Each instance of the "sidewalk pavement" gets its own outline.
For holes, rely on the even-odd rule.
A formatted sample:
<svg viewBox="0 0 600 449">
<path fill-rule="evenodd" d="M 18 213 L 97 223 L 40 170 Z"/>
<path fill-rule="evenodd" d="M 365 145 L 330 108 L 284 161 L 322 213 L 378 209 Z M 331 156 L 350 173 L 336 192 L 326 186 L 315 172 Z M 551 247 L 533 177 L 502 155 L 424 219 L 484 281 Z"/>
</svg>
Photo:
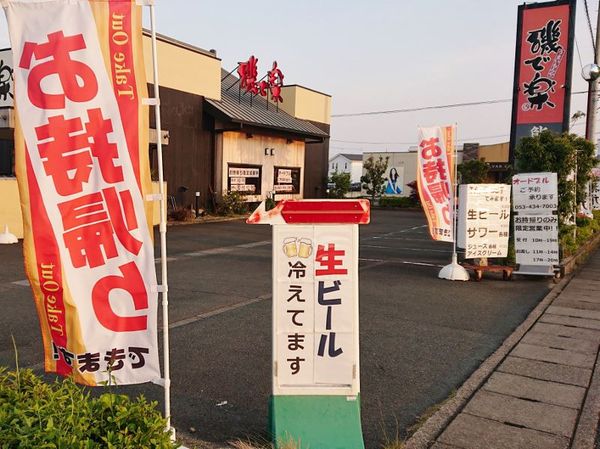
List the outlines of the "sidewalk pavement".
<svg viewBox="0 0 600 449">
<path fill-rule="evenodd" d="M 502 347 L 509 348 L 501 354 L 502 348 L 484 363 L 494 363 L 485 373 L 477 372 L 461 387 L 471 391 L 461 392 L 459 402 L 437 412 L 444 416 L 435 416 L 407 444 L 406 448 L 460 449 L 594 449 L 600 409 L 600 363 L 598 359 L 600 340 L 600 251 L 596 251 L 581 270 L 556 288 L 563 289 L 544 300 L 521 327 L 515 332 L 517 340 L 510 342 L 512 335 Z"/>
</svg>

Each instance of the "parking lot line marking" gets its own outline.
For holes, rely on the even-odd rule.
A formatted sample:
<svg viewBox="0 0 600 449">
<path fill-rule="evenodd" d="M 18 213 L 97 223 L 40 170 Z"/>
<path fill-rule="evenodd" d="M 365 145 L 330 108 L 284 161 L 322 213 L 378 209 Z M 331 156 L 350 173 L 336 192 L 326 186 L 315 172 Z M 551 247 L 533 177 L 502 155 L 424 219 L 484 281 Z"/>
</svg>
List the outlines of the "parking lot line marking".
<svg viewBox="0 0 600 449">
<path fill-rule="evenodd" d="M 22 367 L 20 368 L 23 369 L 29 369 L 35 371 L 44 369 L 45 362 L 41 362 L 39 363 L 38 363 Z"/>
<path fill-rule="evenodd" d="M 374 238 L 386 240 L 394 240 L 413 241 L 420 241 L 431 242 L 433 241 L 430 237 L 429 239 L 425 238 L 421 238 L 401 237 L 394 237 L 390 236 L 388 237 L 374 237 Z"/>
<path fill-rule="evenodd" d="M 420 266 L 434 267 L 441 268 L 445 265 L 443 265 L 422 262 L 402 261 L 389 261 L 391 262 Z"/>
<path fill-rule="evenodd" d="M 173 329 L 197 322 L 215 316 L 260 302 L 272 299 L 272 294 L 269 293 L 247 300 L 199 314 L 192 317 L 173 322 L 169 325 L 169 329 Z M 387 260 L 377 259 L 368 259 L 360 258 L 359 260 L 375 262 L 377 263 L 368 266 L 360 267 L 359 270 L 360 271 L 382 265 L 388 262 Z M 417 265 L 426 265 L 423 263 L 413 263 Z M 412 263 L 410 262 L 400 262 L 403 263 Z"/>
<path fill-rule="evenodd" d="M 381 264 L 386 263 L 396 263 L 412 265 L 418 266 L 435 267 L 441 268 L 444 265 L 422 262 L 418 262 L 401 260 L 393 259 L 377 259 L 359 258 L 359 261 L 378 262 Z"/>
<path fill-rule="evenodd" d="M 12 284 L 25 287 L 29 287 L 30 285 L 29 280 L 25 279 L 25 280 L 16 281 L 12 282 Z"/>
<path fill-rule="evenodd" d="M 245 249 L 268 245 L 271 244 L 271 240 L 266 240 L 264 241 L 254 242 L 232 246 L 220 247 L 203 250 L 188 253 L 184 253 L 183 256 L 192 257 L 199 257 L 203 256 L 223 254 L 236 251 L 240 249 Z"/>
<path fill-rule="evenodd" d="M 175 257 L 167 257 L 167 262 L 172 262 L 177 260 L 177 258 Z M 157 259 L 156 257 L 154 261 L 156 265 L 161 263 L 161 259 L 159 256 Z"/>
<path fill-rule="evenodd" d="M 231 311 L 250 305 L 269 299 L 273 296 L 270 294 L 266 294 L 255 298 L 227 306 L 223 307 L 207 312 L 196 315 L 192 317 L 177 321 L 169 325 L 169 329 L 172 329 L 184 326 L 190 324 L 215 316 Z"/>
<path fill-rule="evenodd" d="M 420 226 L 415 226 L 410 228 L 394 231 L 377 236 L 370 237 L 370 238 L 375 239 L 379 239 L 384 238 L 395 235 L 396 234 L 404 233 L 412 231 L 419 230 L 428 226 L 429 225 L 418 225 Z"/>
<path fill-rule="evenodd" d="M 419 248 L 392 247 L 376 245 L 362 244 L 361 243 L 361 247 L 364 247 L 381 249 L 398 250 L 398 251 L 403 250 L 409 251 L 428 252 L 451 253 L 452 253 L 452 250 L 431 249 Z"/>
</svg>

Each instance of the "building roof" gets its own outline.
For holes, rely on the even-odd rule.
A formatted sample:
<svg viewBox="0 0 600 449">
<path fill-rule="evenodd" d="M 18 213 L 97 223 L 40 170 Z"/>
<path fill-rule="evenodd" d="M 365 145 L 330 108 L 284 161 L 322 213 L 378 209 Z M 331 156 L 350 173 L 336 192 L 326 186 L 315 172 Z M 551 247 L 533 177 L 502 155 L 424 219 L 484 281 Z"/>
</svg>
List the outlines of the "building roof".
<svg viewBox="0 0 600 449">
<path fill-rule="evenodd" d="M 252 97 L 252 95 L 243 91 L 240 95 L 237 77 L 222 69 L 221 97 L 220 101 L 206 98 L 205 101 L 208 106 L 207 111 L 215 115 L 223 116 L 227 121 L 291 133 L 307 137 L 320 138 L 330 137 L 327 133 L 308 121 L 296 118 L 288 114 L 281 109 L 277 110 L 276 105 L 267 101 L 259 95 Z"/>
<path fill-rule="evenodd" d="M 218 58 L 215 50 L 206 50 L 190 44 L 186 43 L 165 35 L 158 33 L 156 33 L 157 40 L 194 52 L 220 60 L 220 58 Z M 151 38 L 151 30 L 143 28 L 143 35 Z"/>
<path fill-rule="evenodd" d="M 341 153 L 336 156 L 342 156 L 352 161 L 362 161 L 364 155 L 360 154 Z"/>
</svg>

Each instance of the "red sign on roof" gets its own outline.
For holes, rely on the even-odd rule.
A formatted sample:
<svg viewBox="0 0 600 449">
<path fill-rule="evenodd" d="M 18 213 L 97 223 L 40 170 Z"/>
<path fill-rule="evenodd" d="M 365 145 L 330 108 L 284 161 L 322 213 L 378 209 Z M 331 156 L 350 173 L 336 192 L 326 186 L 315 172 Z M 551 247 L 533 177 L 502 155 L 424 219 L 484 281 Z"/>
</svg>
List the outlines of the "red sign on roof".
<svg viewBox="0 0 600 449">
<path fill-rule="evenodd" d="M 270 91 L 272 101 L 276 103 L 283 102 L 281 95 L 281 90 L 283 86 L 284 75 L 278 67 L 276 61 L 273 62 L 272 69 L 267 72 L 266 79 L 258 82 L 258 58 L 251 55 L 248 61 L 239 63 L 237 71 L 240 79 L 240 86 L 247 92 L 257 95 L 259 94 L 264 97 L 268 97 Z"/>
</svg>

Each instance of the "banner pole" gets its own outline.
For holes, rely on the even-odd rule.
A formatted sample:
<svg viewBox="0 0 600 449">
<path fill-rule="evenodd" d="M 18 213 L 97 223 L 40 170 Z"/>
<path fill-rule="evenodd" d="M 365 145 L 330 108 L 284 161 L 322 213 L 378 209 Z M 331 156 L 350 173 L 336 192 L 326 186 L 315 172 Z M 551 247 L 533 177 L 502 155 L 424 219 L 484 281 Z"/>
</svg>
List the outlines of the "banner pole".
<svg viewBox="0 0 600 449">
<path fill-rule="evenodd" d="M 456 122 L 453 126 L 454 137 L 453 162 L 454 173 L 452 181 L 453 183 L 453 198 L 452 211 L 453 241 L 452 262 L 441 269 L 438 275 L 439 278 L 455 281 L 469 281 L 469 275 L 465 268 L 458 263 L 457 258 L 457 208 L 458 186 L 458 145 L 457 132 L 458 126 Z"/>
<path fill-rule="evenodd" d="M 155 124 L 157 139 L 157 155 L 159 182 L 160 206 L 160 223 L 161 277 L 162 317 L 163 345 L 163 367 L 164 373 L 163 377 L 164 387 L 164 412 L 168 431 L 170 431 L 172 440 L 176 439 L 174 430 L 171 426 L 170 393 L 170 371 L 168 301 L 167 254 L 166 237 L 167 228 L 166 223 L 166 198 L 164 186 L 164 180 L 161 136 L 162 132 L 160 110 L 159 83 L 155 16 L 154 3 L 150 2 L 151 35 L 152 47 L 153 71 L 153 86 L 155 114 Z"/>
<path fill-rule="evenodd" d="M 458 129 L 458 125 L 455 121 L 454 128 L 454 172 L 453 181 L 454 185 L 453 202 L 453 262 L 457 261 L 457 209 L 458 187 L 458 174 L 457 170 L 458 164 L 458 141 L 457 137 Z"/>
</svg>

